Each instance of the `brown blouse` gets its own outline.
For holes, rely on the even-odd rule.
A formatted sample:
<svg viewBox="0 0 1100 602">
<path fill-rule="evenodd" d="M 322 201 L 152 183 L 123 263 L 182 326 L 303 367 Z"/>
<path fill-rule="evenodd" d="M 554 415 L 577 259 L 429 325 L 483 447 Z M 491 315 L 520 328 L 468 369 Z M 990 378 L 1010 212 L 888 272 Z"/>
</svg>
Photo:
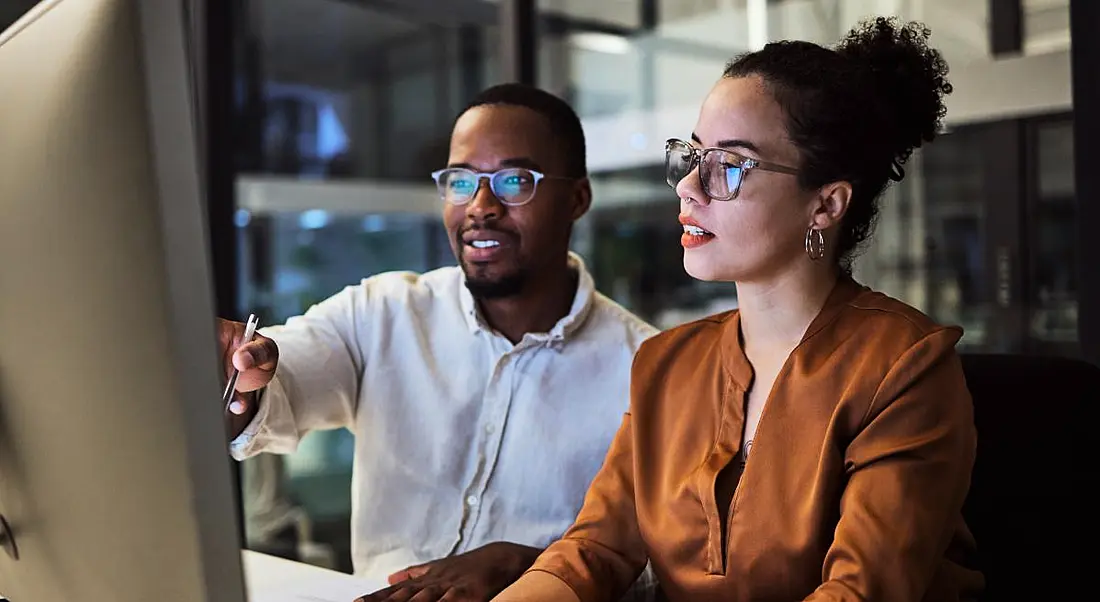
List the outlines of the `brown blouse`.
<svg viewBox="0 0 1100 602">
<path fill-rule="evenodd" d="M 764 407 L 744 473 L 732 479 L 717 476 L 740 452 L 747 394 L 754 373 L 741 348 L 738 312 L 720 314 L 661 333 L 644 344 L 634 360 L 631 405 L 573 528 L 544 552 L 532 569 L 562 579 L 583 602 L 618 599 L 650 560 L 668 600 L 690 602 L 793 602 L 798 600 L 896 602 L 973 600 L 984 582 L 971 561 L 975 544 L 960 515 L 976 453 L 972 404 L 954 347 L 962 330 L 942 327 L 909 306 L 843 278 L 780 371 Z"/>
</svg>

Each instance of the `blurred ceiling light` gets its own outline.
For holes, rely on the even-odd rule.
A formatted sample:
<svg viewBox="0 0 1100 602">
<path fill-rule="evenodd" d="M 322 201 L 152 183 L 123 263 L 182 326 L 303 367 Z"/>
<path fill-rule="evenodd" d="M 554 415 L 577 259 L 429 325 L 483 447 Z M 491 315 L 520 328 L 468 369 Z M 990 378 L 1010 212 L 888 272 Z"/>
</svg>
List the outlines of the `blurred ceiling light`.
<svg viewBox="0 0 1100 602">
<path fill-rule="evenodd" d="M 595 52 L 623 55 L 629 53 L 632 48 L 631 40 L 624 36 L 599 32 L 581 32 L 570 35 L 570 42 L 578 48 Z"/>
<path fill-rule="evenodd" d="M 330 221 L 330 217 L 327 211 L 315 209 L 302 212 L 299 217 L 299 228 L 306 230 L 314 230 L 321 229 L 327 226 Z"/>
<path fill-rule="evenodd" d="M 385 232 L 387 226 L 385 216 L 378 214 L 372 214 L 367 216 L 363 219 L 362 226 L 363 231 L 369 233 Z"/>
</svg>

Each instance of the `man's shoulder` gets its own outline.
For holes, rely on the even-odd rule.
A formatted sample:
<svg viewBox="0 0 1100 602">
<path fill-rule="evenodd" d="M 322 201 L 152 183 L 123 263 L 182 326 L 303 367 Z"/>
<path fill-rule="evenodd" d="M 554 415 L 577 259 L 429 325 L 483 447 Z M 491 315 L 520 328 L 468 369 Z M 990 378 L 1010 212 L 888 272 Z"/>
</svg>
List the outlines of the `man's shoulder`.
<svg viewBox="0 0 1100 602">
<path fill-rule="evenodd" d="M 426 298 L 455 293 L 462 284 L 460 268 L 453 266 L 448 266 L 421 273 L 413 271 L 399 270 L 379 273 L 363 279 L 353 287 L 358 289 L 368 298 L 378 300 L 395 299 L 405 301 L 414 298 Z"/>
<path fill-rule="evenodd" d="M 590 320 L 596 323 L 597 327 L 612 332 L 621 337 L 632 350 L 636 350 L 643 342 L 657 334 L 659 330 L 638 316 L 605 295 L 597 291 L 593 294 Z"/>
</svg>

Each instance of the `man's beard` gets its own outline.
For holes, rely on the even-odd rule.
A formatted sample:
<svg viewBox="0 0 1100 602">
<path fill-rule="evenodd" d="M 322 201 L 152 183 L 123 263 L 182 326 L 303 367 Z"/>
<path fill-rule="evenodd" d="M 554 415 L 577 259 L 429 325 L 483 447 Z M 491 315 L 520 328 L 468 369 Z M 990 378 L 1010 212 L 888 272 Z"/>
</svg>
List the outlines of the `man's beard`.
<svg viewBox="0 0 1100 602">
<path fill-rule="evenodd" d="M 480 278 L 471 274 L 464 264 L 463 269 L 466 274 L 465 285 L 475 299 L 499 299 L 517 296 L 521 293 L 527 280 L 527 273 L 522 270 L 498 278 Z"/>
<path fill-rule="evenodd" d="M 457 246 L 456 254 L 465 276 L 465 285 L 475 299 L 499 299 L 517 296 L 522 292 L 528 279 L 528 270 L 518 266 L 514 272 L 496 277 L 487 277 L 478 274 L 479 268 L 476 264 L 472 265 L 462 259 L 462 250 L 465 246 L 464 235 L 467 231 L 474 230 L 495 233 L 513 245 L 518 246 L 519 235 L 494 227 L 495 223 L 461 228 L 455 234 L 455 239 Z"/>
</svg>

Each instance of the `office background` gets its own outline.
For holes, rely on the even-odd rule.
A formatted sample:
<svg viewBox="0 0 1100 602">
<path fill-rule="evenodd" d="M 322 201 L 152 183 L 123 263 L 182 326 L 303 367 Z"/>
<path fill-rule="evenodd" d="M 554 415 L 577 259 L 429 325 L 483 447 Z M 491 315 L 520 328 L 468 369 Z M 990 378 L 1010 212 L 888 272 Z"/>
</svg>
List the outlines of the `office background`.
<svg viewBox="0 0 1100 602">
<path fill-rule="evenodd" d="M 514 78 L 531 81 L 571 100 L 585 122 L 595 196 L 594 211 L 578 225 L 575 247 L 588 261 L 601 290 L 662 328 L 736 304 L 732 288 L 695 283 L 681 270 L 676 198 L 660 174 L 664 138 L 689 134 L 700 102 L 730 57 L 772 39 L 793 37 L 832 43 L 863 14 L 887 13 L 926 21 L 951 65 L 956 92 L 949 100 L 948 133 L 915 158 L 906 181 L 887 193 L 875 243 L 857 262 L 857 275 L 866 283 L 916 305 L 939 319 L 966 327 L 965 350 L 1081 355 L 1073 134 L 1069 0 L 990 2 L 986 0 L 647 0 L 500 2 L 477 0 L 348 1 L 328 0 L 238 0 L 235 46 L 235 225 L 239 249 L 237 306 L 261 311 L 267 324 L 295 314 L 357 278 L 390 269 L 426 270 L 454 263 L 439 221 L 439 203 L 427 173 L 444 164 L 454 115 L 482 87 Z"/>
<path fill-rule="evenodd" d="M 1074 105 L 1100 107 L 1095 74 L 1100 63 L 1098 2 L 1086 0 L 227 0 L 205 3 L 193 18 L 209 44 L 198 66 L 204 77 L 203 114 L 211 151 L 207 166 L 219 313 L 237 319 L 254 310 L 265 324 L 279 323 L 360 278 L 394 269 L 424 271 L 454 263 L 440 220 L 440 203 L 428 174 L 446 163 L 450 128 L 457 113 L 481 88 L 507 80 L 535 83 L 570 100 L 585 122 L 595 200 L 592 211 L 577 227 L 573 246 L 586 260 L 600 290 L 661 328 L 737 305 L 733 287 L 692 281 L 682 270 L 677 196 L 663 183 L 663 140 L 690 133 L 701 101 L 730 58 L 773 39 L 796 38 L 832 44 L 863 15 L 890 14 L 927 23 L 951 67 L 956 92 L 949 99 L 948 130 L 909 163 L 906 180 L 887 192 L 873 245 L 856 262 L 856 278 L 918 307 L 939 320 L 964 326 L 964 351 L 1063 355 L 1100 361 L 1100 248 L 1090 235 L 1100 221 L 1100 181 L 1073 166 L 1097 163 L 1097 142 L 1080 135 L 1086 127 L 1099 132 L 1097 111 L 1074 112 Z M 244 468 L 250 546 L 349 571 L 351 434 L 340 431 L 310 435 L 294 456 L 253 459 Z M 33 2 L 15 1 L 0 6 L 0 29 Z"/>
<path fill-rule="evenodd" d="M 967 351 L 1085 356 L 1100 334 L 1090 330 L 1081 300 L 1095 288 L 1100 270 L 1089 271 L 1079 221 L 1100 222 L 1095 193 L 1087 206 L 1077 192 L 1069 0 L 496 0 L 238 0 L 230 4 L 232 73 L 222 73 L 223 91 L 209 90 L 212 112 L 231 94 L 232 156 L 222 157 L 225 203 L 223 244 L 238 251 L 232 275 L 221 261 L 223 285 L 235 287 L 236 316 L 258 310 L 266 323 L 278 322 L 366 275 L 393 269 L 427 270 L 454 263 L 439 218 L 440 204 L 427 173 L 446 163 L 448 139 L 455 114 L 483 87 L 504 81 L 532 82 L 565 97 L 577 108 L 586 129 L 595 199 L 593 210 L 578 226 L 573 246 L 586 259 L 600 290 L 662 328 L 736 305 L 733 287 L 693 282 L 682 270 L 677 198 L 662 180 L 663 139 L 690 133 L 701 100 L 731 57 L 773 39 L 798 38 L 831 44 L 864 14 L 893 14 L 926 22 L 951 65 L 956 91 L 949 101 L 948 132 L 912 160 L 906 180 L 886 194 L 874 243 L 856 264 L 857 278 L 968 331 L 960 346 Z M 311 435 L 293 456 L 259 458 L 244 466 L 249 545 L 348 570 L 352 436 L 338 431 Z M 258 518 L 306 517 L 308 546 Z"/>
</svg>

